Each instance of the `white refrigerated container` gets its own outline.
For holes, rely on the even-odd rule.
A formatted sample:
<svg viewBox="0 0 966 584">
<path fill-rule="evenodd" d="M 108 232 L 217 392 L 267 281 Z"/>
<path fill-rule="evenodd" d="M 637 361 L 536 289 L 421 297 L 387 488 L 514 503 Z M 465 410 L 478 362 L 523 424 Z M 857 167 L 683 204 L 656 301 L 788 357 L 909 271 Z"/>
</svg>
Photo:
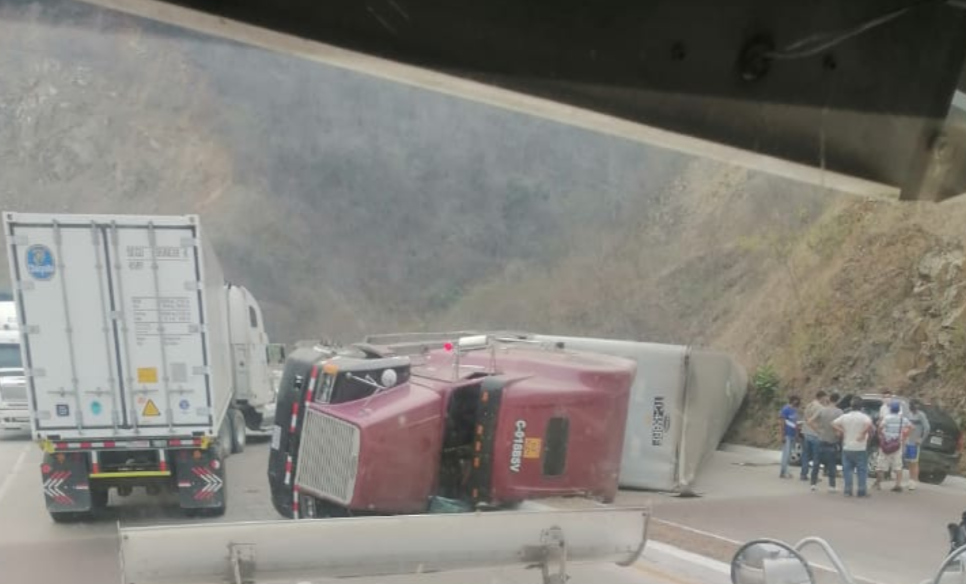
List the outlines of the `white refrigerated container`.
<svg viewBox="0 0 966 584">
<path fill-rule="evenodd" d="M 24 364 L 35 438 L 59 440 L 216 435 L 232 399 L 232 349 L 230 341 L 227 300 L 221 268 L 202 231 L 197 216 L 152 216 L 4 213 L 12 280 L 21 314 Z"/>
</svg>

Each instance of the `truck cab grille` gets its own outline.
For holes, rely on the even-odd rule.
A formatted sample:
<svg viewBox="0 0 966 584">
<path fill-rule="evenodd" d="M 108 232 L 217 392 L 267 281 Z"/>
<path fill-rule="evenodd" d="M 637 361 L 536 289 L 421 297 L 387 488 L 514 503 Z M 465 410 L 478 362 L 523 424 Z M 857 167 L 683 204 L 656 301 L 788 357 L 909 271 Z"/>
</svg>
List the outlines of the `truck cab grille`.
<svg viewBox="0 0 966 584">
<path fill-rule="evenodd" d="M 307 409 L 304 419 L 298 465 L 296 475 L 296 485 L 301 489 L 345 505 L 350 503 L 354 493 L 360 444 L 360 432 L 356 426 L 315 410 Z"/>
</svg>

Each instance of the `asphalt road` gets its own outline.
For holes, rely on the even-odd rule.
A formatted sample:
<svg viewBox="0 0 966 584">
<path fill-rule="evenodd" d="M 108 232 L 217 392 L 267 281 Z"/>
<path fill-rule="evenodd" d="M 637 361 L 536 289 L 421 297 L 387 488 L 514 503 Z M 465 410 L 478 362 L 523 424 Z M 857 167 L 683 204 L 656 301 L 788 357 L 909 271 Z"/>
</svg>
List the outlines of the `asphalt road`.
<svg viewBox="0 0 966 584">
<path fill-rule="evenodd" d="M 823 537 L 835 548 L 854 575 L 883 584 L 917 584 L 933 575 L 948 551 L 946 524 L 957 521 L 966 507 L 966 479 L 950 477 L 941 485 L 922 485 L 914 492 L 891 493 L 892 482 L 886 481 L 884 491 L 873 491 L 870 499 L 845 498 L 841 493 L 842 483 L 839 478 L 837 494 L 828 493 L 825 486 L 816 492 L 811 492 L 807 482 L 778 479 L 777 453 L 734 447 L 732 452 L 717 452 L 701 474 L 697 487 L 705 494 L 696 500 L 623 492 L 617 503 L 631 504 L 654 499 L 654 517 L 681 525 L 736 543 L 759 537 L 770 537 L 793 543 L 807 536 Z M 825 565 L 831 565 L 821 554 L 805 553 L 806 557 Z"/>
<path fill-rule="evenodd" d="M 112 493 L 111 508 L 102 518 L 85 524 L 57 525 L 50 520 L 44 508 L 39 479 L 40 450 L 23 435 L 0 434 L 0 584 L 100 584 L 120 582 L 118 555 L 117 526 L 141 526 L 209 521 L 225 522 L 279 519 L 269 500 L 265 470 L 268 448 L 267 443 L 250 443 L 245 452 L 228 459 L 229 510 L 222 519 L 186 519 L 174 505 L 140 493 L 122 499 Z M 675 549 L 656 545 L 646 551 L 646 559 L 627 569 L 612 565 L 573 566 L 571 584 L 594 584 L 601 582 L 620 584 L 727 584 L 728 578 L 725 566 L 691 559 Z M 506 569 L 502 570 L 480 570 L 426 575 L 353 579 L 356 584 L 532 584 L 539 582 L 539 573 L 531 570 Z"/>
<path fill-rule="evenodd" d="M 878 493 L 870 500 L 850 500 L 823 492 L 813 492 L 797 481 L 780 480 L 770 456 L 750 451 L 716 453 L 698 481 L 705 496 L 688 499 L 649 493 L 623 492 L 617 503 L 630 504 L 652 503 L 655 518 L 687 528 L 677 530 L 684 547 L 703 554 L 710 539 L 733 547 L 735 542 L 763 536 L 792 541 L 810 535 L 825 537 L 839 550 L 854 574 L 885 584 L 917 584 L 935 569 L 946 548 L 945 524 L 957 518 L 966 506 L 966 487 L 956 480 L 939 487 L 925 486 L 915 493 Z M 44 510 L 39 478 L 40 450 L 23 436 L 0 435 L 0 581 L 4 584 L 100 584 L 119 581 L 116 525 L 134 526 L 201 521 L 240 521 L 278 519 L 268 499 L 265 472 L 267 444 L 250 444 L 245 453 L 228 459 L 229 511 L 222 519 L 187 520 L 173 505 L 165 505 L 140 493 L 125 499 L 113 498 L 111 511 L 98 521 L 77 525 L 54 525 Z M 725 564 L 695 559 L 673 547 L 657 543 L 647 548 L 644 560 L 629 569 L 612 566 L 574 567 L 571 584 L 606 582 L 623 584 L 723 584 L 729 581 Z M 538 574 L 520 569 L 356 580 L 357 584 L 382 583 L 414 584 L 461 583 L 509 584 L 539 582 Z"/>
</svg>

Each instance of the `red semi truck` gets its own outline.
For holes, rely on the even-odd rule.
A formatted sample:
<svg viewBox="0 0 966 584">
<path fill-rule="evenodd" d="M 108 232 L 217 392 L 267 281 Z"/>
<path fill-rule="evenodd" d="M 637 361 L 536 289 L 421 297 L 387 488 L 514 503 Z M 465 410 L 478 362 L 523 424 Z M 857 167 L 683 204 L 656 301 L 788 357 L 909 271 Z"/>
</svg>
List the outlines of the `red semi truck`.
<svg viewBox="0 0 966 584">
<path fill-rule="evenodd" d="M 472 348 L 450 345 L 413 358 L 389 355 L 369 346 L 337 350 L 318 348 L 292 354 L 281 383 L 268 475 L 276 509 L 285 517 L 407 513 L 506 507 L 525 500 L 561 496 L 587 496 L 609 503 L 616 496 L 630 389 L 637 369 L 632 360 L 598 354 L 484 343 Z"/>
</svg>

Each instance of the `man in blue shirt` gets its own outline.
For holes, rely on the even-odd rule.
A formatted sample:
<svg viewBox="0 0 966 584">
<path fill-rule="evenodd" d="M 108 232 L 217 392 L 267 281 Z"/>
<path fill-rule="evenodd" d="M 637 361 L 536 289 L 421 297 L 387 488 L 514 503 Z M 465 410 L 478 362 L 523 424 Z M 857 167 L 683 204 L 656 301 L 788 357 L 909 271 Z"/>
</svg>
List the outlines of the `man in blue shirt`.
<svg viewBox="0 0 966 584">
<path fill-rule="evenodd" d="M 792 478 L 792 475 L 788 472 L 789 458 L 794 444 L 797 439 L 798 429 L 798 408 L 800 405 L 800 398 L 794 395 L 789 398 L 788 402 L 780 411 L 780 419 L 782 426 L 783 445 L 781 459 L 780 478 Z"/>
</svg>

